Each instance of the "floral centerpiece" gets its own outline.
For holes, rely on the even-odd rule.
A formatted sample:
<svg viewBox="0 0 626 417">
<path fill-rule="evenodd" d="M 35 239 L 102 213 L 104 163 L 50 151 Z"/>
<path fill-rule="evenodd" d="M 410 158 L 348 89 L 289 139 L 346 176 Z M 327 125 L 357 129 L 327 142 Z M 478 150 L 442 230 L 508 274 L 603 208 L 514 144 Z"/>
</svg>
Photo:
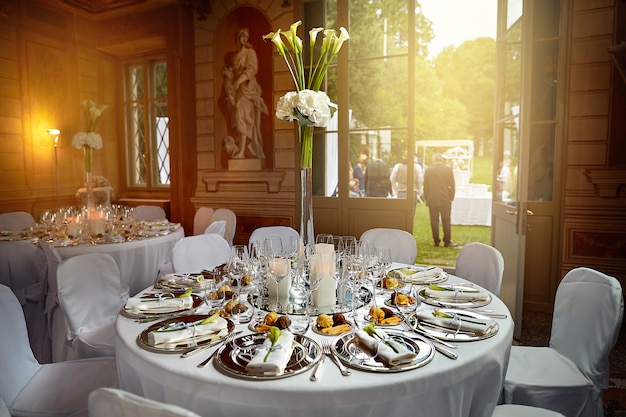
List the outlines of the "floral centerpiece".
<svg viewBox="0 0 626 417">
<path fill-rule="evenodd" d="M 312 159 L 313 131 L 314 127 L 326 127 L 331 119 L 336 109 L 325 92 L 320 90 L 330 64 L 339 52 L 344 42 L 349 39 L 349 35 L 345 28 L 341 27 L 339 36 L 334 29 L 313 28 L 309 32 L 310 67 L 305 71 L 302 40 L 297 34 L 297 29 L 301 24 L 301 20 L 292 24 L 289 30 L 284 32 L 279 29 L 262 37 L 275 43 L 278 52 L 284 59 L 295 83 L 296 91 L 288 92 L 279 99 L 275 114 L 278 119 L 290 121 L 296 121 L 299 126 L 301 181 L 302 187 L 301 224 L 300 231 L 301 237 L 305 245 L 314 245 L 314 236 L 312 216 Z M 315 47 L 318 37 L 322 33 L 319 56 L 315 59 L 314 55 Z"/>
<path fill-rule="evenodd" d="M 94 132 L 104 112 L 108 107 L 108 105 L 98 104 L 91 100 L 85 100 L 81 102 L 86 126 L 86 131 L 76 133 L 73 138 L 72 145 L 77 149 L 83 149 L 85 166 L 87 198 L 86 206 L 93 206 L 93 191 L 91 179 L 91 158 L 93 149 L 97 150 L 102 148 L 103 144 L 101 134 Z"/>
</svg>

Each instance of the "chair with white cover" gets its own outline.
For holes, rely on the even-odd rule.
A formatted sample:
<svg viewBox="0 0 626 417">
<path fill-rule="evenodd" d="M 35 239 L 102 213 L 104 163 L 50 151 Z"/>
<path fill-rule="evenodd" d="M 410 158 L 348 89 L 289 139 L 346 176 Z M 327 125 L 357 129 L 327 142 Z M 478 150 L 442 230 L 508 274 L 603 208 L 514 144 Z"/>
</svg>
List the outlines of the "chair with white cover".
<svg viewBox="0 0 626 417">
<path fill-rule="evenodd" d="M 133 208 L 133 213 L 136 220 L 144 220 L 148 221 L 157 220 L 166 220 L 166 213 L 164 209 L 160 206 L 148 205 L 139 205 Z"/>
<path fill-rule="evenodd" d="M 294 228 L 287 226 L 265 226 L 254 229 L 249 238 L 249 247 L 252 242 L 259 241 L 265 241 L 266 238 L 272 236 L 276 236 L 281 238 L 282 244 L 284 249 L 287 249 L 291 237 L 299 237 L 299 233 Z"/>
<path fill-rule="evenodd" d="M 490 291 L 497 296 L 499 296 L 501 287 L 504 269 L 504 259 L 501 253 L 495 247 L 479 242 L 471 242 L 463 246 L 460 251 L 456 263 L 455 275 L 481 286 Z"/>
<path fill-rule="evenodd" d="M 51 247 L 45 241 L 41 240 L 35 243 L 28 241 L 19 241 L 0 244 L 0 284 L 10 287 L 22 306 L 27 324 L 28 333 L 31 347 L 35 356 L 40 363 L 52 362 L 52 347 L 46 312 L 46 307 L 48 288 L 48 278 L 52 272 L 56 275 L 56 265 L 49 265 L 46 247 Z"/>
<path fill-rule="evenodd" d="M 510 404 L 497 405 L 491 417 L 566 417 L 559 413 L 554 411 L 536 407 Z"/>
<path fill-rule="evenodd" d="M 0 340 L 0 397 L 13 417 L 22 416 L 68 416 L 87 409 L 89 393 L 100 387 L 118 387 L 118 378 L 115 358 L 96 358 L 54 363 L 40 364 L 34 356 L 29 344 L 25 320 L 19 301 L 8 287 L 0 284 L 0 334 L 4 335 Z"/>
<path fill-rule="evenodd" d="M 207 228 L 211 222 L 211 219 L 213 215 L 215 210 L 213 208 L 209 207 L 202 206 L 197 209 L 194 215 L 193 231 L 193 235 L 198 235 L 204 233 Z"/>
<path fill-rule="evenodd" d="M 226 227 L 224 235 L 224 238 L 227 242 L 232 247 L 235 234 L 237 221 L 236 214 L 232 210 L 225 208 L 217 208 L 211 218 L 211 223 L 222 220 L 226 221 Z"/>
<path fill-rule="evenodd" d="M 165 417 L 199 417 L 199 415 L 176 405 L 168 404 L 146 398 L 121 389 L 111 388 L 100 388 L 93 391 L 89 397 L 89 417 Z"/>
<path fill-rule="evenodd" d="M 18 211 L 14 212 L 2 213 L 0 215 L 0 230 L 20 231 L 36 225 L 36 222 L 32 215 L 26 212 Z"/>
<path fill-rule="evenodd" d="M 375 247 L 389 247 L 391 251 L 392 262 L 396 262 L 414 265 L 418 252 L 415 237 L 410 233 L 404 230 L 389 228 L 373 228 L 362 233 L 360 240 L 365 241 L 372 242 Z"/>
<path fill-rule="evenodd" d="M 68 258 L 59 265 L 57 273 L 58 298 L 61 311 L 67 324 L 66 341 L 68 345 L 66 359 L 77 359 L 89 357 L 108 356 L 115 356 L 115 338 L 114 323 L 118 313 L 125 302 L 125 293 L 120 282 L 120 274 L 116 261 L 111 255 L 104 253 L 90 253 Z"/>
<path fill-rule="evenodd" d="M 225 220 L 218 220 L 213 222 L 205 229 L 204 233 L 208 234 L 213 233 L 213 234 L 217 234 L 223 238 L 226 232 L 226 227 L 227 225 Z"/>
<path fill-rule="evenodd" d="M 595 417 L 603 415 L 602 391 L 609 386 L 609 355 L 617 340 L 623 317 L 624 304 L 621 285 L 617 279 L 590 268 L 581 267 L 570 270 L 559 284 L 556 294 L 549 347 L 512 346 L 508 367 L 503 385 L 502 402 L 508 404 L 522 404 L 550 409 L 569 417 Z"/>
<path fill-rule="evenodd" d="M 188 236 L 183 238 L 176 242 L 172 250 L 172 265 L 174 272 L 183 273 L 195 273 L 200 272 L 205 269 L 211 270 L 218 266 L 227 262 L 230 256 L 230 246 L 225 239 L 217 234 L 200 234 L 202 235 Z"/>
</svg>

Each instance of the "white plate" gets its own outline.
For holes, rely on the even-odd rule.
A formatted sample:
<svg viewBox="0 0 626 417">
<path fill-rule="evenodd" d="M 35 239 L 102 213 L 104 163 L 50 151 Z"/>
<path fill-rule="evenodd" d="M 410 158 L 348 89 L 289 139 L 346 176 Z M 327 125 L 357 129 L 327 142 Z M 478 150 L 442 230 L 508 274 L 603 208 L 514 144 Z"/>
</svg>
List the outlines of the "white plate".
<svg viewBox="0 0 626 417">
<path fill-rule="evenodd" d="M 158 311 L 142 310 L 143 311 L 129 310 L 124 306 L 121 312 L 123 315 L 130 318 L 139 319 L 157 318 L 163 315 L 167 315 L 169 316 L 178 313 L 188 313 L 193 312 L 199 307 L 203 304 L 203 299 L 199 296 L 195 294 L 192 294 L 192 306 L 189 308 L 184 308 L 180 309 L 174 308 L 169 309 L 165 308 Z"/>
<path fill-rule="evenodd" d="M 473 341 L 485 339 L 493 336 L 499 331 L 499 326 L 496 322 L 493 329 L 484 334 L 480 334 L 465 331 L 457 332 L 453 329 L 450 329 L 429 324 L 418 320 L 417 316 L 414 314 L 408 317 L 407 322 L 410 326 L 437 338 L 447 340 L 460 341 Z M 491 318 L 469 310 L 447 309 L 438 309 L 443 312 L 453 313 L 457 315 L 485 320 L 492 320 Z"/>
</svg>

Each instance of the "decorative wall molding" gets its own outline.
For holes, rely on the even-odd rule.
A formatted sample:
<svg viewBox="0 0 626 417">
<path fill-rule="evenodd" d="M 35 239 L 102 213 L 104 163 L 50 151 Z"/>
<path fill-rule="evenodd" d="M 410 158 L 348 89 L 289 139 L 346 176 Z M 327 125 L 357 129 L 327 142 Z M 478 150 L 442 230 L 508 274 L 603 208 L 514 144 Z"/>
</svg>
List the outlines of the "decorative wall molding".
<svg viewBox="0 0 626 417">
<path fill-rule="evenodd" d="M 205 191 L 210 192 L 218 192 L 221 184 L 230 184 L 232 185 L 241 184 L 266 183 L 268 193 L 278 193 L 280 190 L 280 185 L 286 173 L 277 171 L 215 171 L 217 172 L 206 173 L 202 175 L 202 181 L 205 185 Z"/>
<path fill-rule="evenodd" d="M 584 171 L 584 174 L 587 178 L 589 182 L 593 184 L 597 195 L 600 197 L 606 197 L 613 198 L 618 197 L 619 193 L 620 187 L 626 185 L 626 166 L 621 169 L 608 168 L 604 169 L 589 169 Z"/>
</svg>

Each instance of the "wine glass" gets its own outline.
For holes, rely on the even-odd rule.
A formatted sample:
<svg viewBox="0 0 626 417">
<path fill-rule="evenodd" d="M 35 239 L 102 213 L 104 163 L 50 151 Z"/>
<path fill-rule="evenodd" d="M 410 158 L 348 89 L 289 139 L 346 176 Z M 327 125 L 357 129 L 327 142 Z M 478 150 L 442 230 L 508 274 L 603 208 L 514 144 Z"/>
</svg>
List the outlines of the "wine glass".
<svg viewBox="0 0 626 417">
<path fill-rule="evenodd" d="M 355 254 L 346 254 L 344 258 L 343 267 L 343 273 L 345 277 L 347 286 L 350 290 L 351 296 L 351 305 L 352 315 L 355 326 L 358 326 L 356 310 L 358 302 L 360 299 L 359 295 L 361 284 L 361 278 L 364 266 L 362 257 L 357 253 Z"/>
<path fill-rule="evenodd" d="M 247 245 L 234 245 L 231 249 L 229 262 L 226 266 L 226 271 L 229 277 L 237 282 L 237 295 L 241 294 L 241 281 L 248 271 L 249 265 L 249 257 Z"/>
<path fill-rule="evenodd" d="M 276 285 L 276 303 L 271 306 L 270 309 L 279 312 L 282 307 L 278 301 L 279 289 L 278 287 L 280 283 L 290 273 L 291 266 L 289 256 L 283 247 L 283 240 L 278 236 L 270 236 L 265 239 L 265 244 L 267 252 L 267 260 L 266 267 L 268 276 L 273 280 Z"/>
<path fill-rule="evenodd" d="M 213 280 L 209 280 L 209 282 L 204 294 L 205 301 L 211 312 L 217 308 L 221 308 L 225 301 L 225 291 L 221 290 L 219 283 Z"/>
<path fill-rule="evenodd" d="M 254 283 L 258 286 L 263 284 L 263 273 L 266 261 L 267 253 L 266 245 L 264 241 L 254 241 L 250 243 L 249 253 L 249 257 L 250 273 L 252 274 Z"/>
<path fill-rule="evenodd" d="M 277 253 L 273 252 L 268 256 L 267 267 L 267 272 L 269 276 L 276 284 L 275 295 L 275 303 L 269 307 L 272 310 L 278 312 L 282 310 L 282 306 L 279 302 L 279 284 L 290 273 L 289 258 L 282 252 Z"/>
<path fill-rule="evenodd" d="M 387 272 L 390 267 L 392 263 L 391 256 L 391 249 L 388 247 L 378 247 L 375 249 L 376 257 L 376 274 L 377 278 L 376 283 L 378 284 L 386 276 Z M 381 293 L 382 291 L 382 283 L 381 286 Z"/>
<path fill-rule="evenodd" d="M 333 235 L 331 234 L 325 234 L 321 233 L 323 234 L 318 234 L 316 237 L 316 244 L 321 244 L 319 243 L 326 244 L 333 244 Z"/>
</svg>

